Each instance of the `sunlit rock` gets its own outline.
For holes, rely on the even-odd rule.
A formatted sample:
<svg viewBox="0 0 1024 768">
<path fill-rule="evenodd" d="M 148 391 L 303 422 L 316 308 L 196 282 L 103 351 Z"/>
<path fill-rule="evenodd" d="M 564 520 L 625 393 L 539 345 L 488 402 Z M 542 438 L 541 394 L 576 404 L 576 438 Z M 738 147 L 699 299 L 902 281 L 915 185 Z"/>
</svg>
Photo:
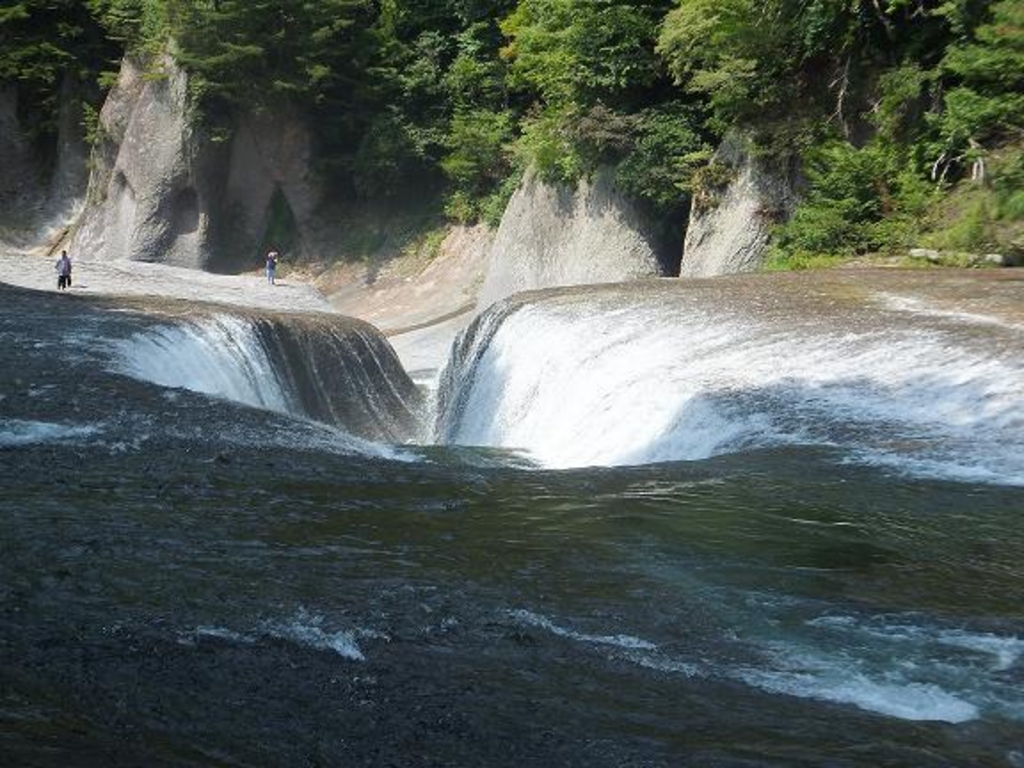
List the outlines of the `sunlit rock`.
<svg viewBox="0 0 1024 768">
<path fill-rule="evenodd" d="M 762 262 L 773 225 L 789 217 L 795 203 L 791 171 L 782 160 L 755 157 L 747 140 L 735 134 L 725 139 L 716 154 L 715 167 L 720 168 L 722 177 L 714 188 L 696 192 L 685 239 L 680 272 L 680 277 L 706 277 L 757 270 Z"/>
<path fill-rule="evenodd" d="M 528 174 L 508 204 L 492 247 L 488 272 L 479 297 L 478 309 L 483 309 L 501 299 L 521 291 L 540 288 L 614 282 L 664 274 L 663 255 L 653 224 L 616 188 L 611 173 L 606 171 L 580 183 L 576 188 L 546 183 L 534 171 Z"/>
</svg>

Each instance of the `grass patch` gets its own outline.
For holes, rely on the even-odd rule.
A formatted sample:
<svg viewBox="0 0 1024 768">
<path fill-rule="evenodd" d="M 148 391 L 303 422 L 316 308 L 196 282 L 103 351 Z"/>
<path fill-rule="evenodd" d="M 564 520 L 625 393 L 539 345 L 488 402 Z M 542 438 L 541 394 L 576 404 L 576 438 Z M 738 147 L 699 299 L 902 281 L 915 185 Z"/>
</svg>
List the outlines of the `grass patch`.
<svg viewBox="0 0 1024 768">
<path fill-rule="evenodd" d="M 783 252 L 777 249 L 772 249 L 762 268 L 765 271 L 771 272 L 813 270 L 818 269 L 827 269 L 836 267 L 847 261 L 846 257 L 838 255 L 815 253 L 803 251 L 789 252 Z"/>
<path fill-rule="evenodd" d="M 1014 142 L 986 155 L 986 174 L 983 181 L 964 179 L 950 186 L 934 184 L 908 165 L 907 157 L 890 156 L 879 145 L 857 150 L 839 142 L 824 149 L 821 157 L 811 157 L 809 174 L 815 184 L 792 218 L 776 228 L 764 269 L 772 271 L 830 267 L 845 259 L 861 259 L 868 255 L 898 259 L 912 247 L 928 248 L 943 253 L 939 266 L 990 266 L 981 256 L 997 253 L 1017 260 L 1024 258 L 1024 144 Z M 925 267 L 919 259 L 909 263 Z"/>
<path fill-rule="evenodd" d="M 449 232 L 449 225 L 441 224 L 434 228 L 423 232 L 409 242 L 403 254 L 405 256 L 419 255 L 428 261 L 435 259 L 439 254 L 443 243 Z"/>
<path fill-rule="evenodd" d="M 987 190 L 979 187 L 951 194 L 943 203 L 933 220 L 949 222 L 946 226 L 927 232 L 920 240 L 925 247 L 946 251 L 956 251 L 979 252 L 993 250 L 996 246 L 996 237 L 992 212 L 992 194 Z"/>
</svg>

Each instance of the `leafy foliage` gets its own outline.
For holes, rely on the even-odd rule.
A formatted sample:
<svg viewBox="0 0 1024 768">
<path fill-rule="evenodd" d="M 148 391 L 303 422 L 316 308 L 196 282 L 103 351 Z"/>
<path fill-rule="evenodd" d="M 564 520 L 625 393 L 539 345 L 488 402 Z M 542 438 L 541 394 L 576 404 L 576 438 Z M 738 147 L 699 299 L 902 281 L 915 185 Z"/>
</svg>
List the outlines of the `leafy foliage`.
<svg viewBox="0 0 1024 768">
<path fill-rule="evenodd" d="M 107 62 L 116 55 L 116 48 L 108 39 L 87 6 L 78 0 L 18 0 L 5 4 L 0 10 L 0 83 L 15 83 L 20 96 L 19 107 L 22 112 L 22 123 L 35 133 L 35 138 L 43 138 L 55 133 L 58 110 L 58 96 L 62 85 L 71 86 L 81 95 L 79 85 L 88 83 Z"/>
<path fill-rule="evenodd" d="M 192 75 L 191 81 L 197 100 L 218 118 L 239 108 L 264 108 L 284 100 L 316 105 L 336 95 L 338 88 L 355 75 L 351 63 L 359 41 L 360 23 L 369 20 L 362 15 L 365 4 L 360 0 L 217 0 L 165 0 L 163 6 L 168 34 L 175 44 L 175 57 Z"/>
<path fill-rule="evenodd" d="M 512 63 L 512 79 L 515 86 L 533 90 L 547 103 L 559 106 L 569 102 L 582 103 L 651 84 L 657 76 L 658 66 L 652 44 L 663 4 L 648 2 L 601 2 L 593 0 L 521 0 L 515 12 L 502 23 L 502 30 L 512 41 L 502 52 Z"/>
<path fill-rule="evenodd" d="M 932 201 L 934 189 L 917 171 L 910 157 L 898 147 L 879 140 L 859 149 L 844 141 L 834 141 L 821 145 L 808 154 L 806 167 L 810 188 L 805 204 L 798 209 L 792 219 L 778 230 L 777 245 L 781 250 L 795 253 L 852 255 L 891 246 L 912 244 L 907 240 L 915 233 L 915 223 Z"/>
<path fill-rule="evenodd" d="M 700 115 L 696 110 L 678 103 L 671 103 L 641 111 L 636 117 L 635 140 L 618 167 L 617 177 L 623 189 L 637 198 L 650 201 L 660 210 L 671 211 L 684 203 L 692 192 L 692 182 L 698 169 L 706 166 L 710 155 L 701 128 Z"/>
<path fill-rule="evenodd" d="M 702 133 L 699 110 L 687 107 L 683 95 L 670 87 L 655 48 L 659 24 L 671 3 L 651 1 L 633 3 L 612 0 L 522 0 L 500 27 L 510 41 L 501 51 L 510 66 L 509 87 L 528 105 L 522 117 L 516 155 L 521 165 L 534 165 L 547 180 L 572 182 L 606 164 L 619 167 L 619 181 L 627 191 L 662 208 L 678 207 L 685 199 L 687 179 L 682 158 L 691 150 Z"/>
<path fill-rule="evenodd" d="M 949 49 L 941 64 L 941 70 L 955 85 L 945 94 L 944 109 L 934 120 L 938 133 L 938 145 L 947 158 L 959 154 L 963 157 L 976 157 L 984 145 L 1007 138 L 1024 136 L 1024 5 L 1017 0 L 1002 0 L 993 5 L 991 19 L 977 28 L 972 38 Z"/>
<path fill-rule="evenodd" d="M 504 150 L 512 131 L 511 118 L 506 112 L 478 110 L 461 112 L 454 116 L 448 140 L 450 151 L 442 162 L 442 168 L 460 192 L 471 199 L 484 199 L 508 174 L 509 165 Z M 462 215 L 462 219 L 477 217 Z"/>
<path fill-rule="evenodd" d="M 1024 145 L 1024 4 L 1016 0 L 337 0 L 10 0 L 0 8 L 0 82 L 16 84 L 25 123 L 52 135 L 61 82 L 69 78 L 109 86 L 118 56 L 128 51 L 143 59 L 170 51 L 188 71 L 197 118 L 226 135 L 246 111 L 287 109 L 305 114 L 316 129 L 318 169 L 338 192 L 366 199 L 444 194 L 450 219 L 496 221 L 526 166 L 533 166 L 548 180 L 571 182 L 611 165 L 621 190 L 678 221 L 691 200 L 698 206 L 729 180 L 728 168 L 715 162 L 713 149 L 727 130 L 739 126 L 756 138 L 761 154 L 780 159 L 802 155 L 806 180 L 805 201 L 776 237 L 777 263 L 815 264 L 821 254 L 854 254 L 909 244 L 930 226 L 927 215 L 958 181 L 972 176 L 991 196 L 982 207 L 962 207 L 967 242 L 982 220 L 989 239 L 1024 212 L 1020 169 L 1001 148 Z M 98 135 L 98 97 L 84 111 L 92 135 Z"/>
</svg>

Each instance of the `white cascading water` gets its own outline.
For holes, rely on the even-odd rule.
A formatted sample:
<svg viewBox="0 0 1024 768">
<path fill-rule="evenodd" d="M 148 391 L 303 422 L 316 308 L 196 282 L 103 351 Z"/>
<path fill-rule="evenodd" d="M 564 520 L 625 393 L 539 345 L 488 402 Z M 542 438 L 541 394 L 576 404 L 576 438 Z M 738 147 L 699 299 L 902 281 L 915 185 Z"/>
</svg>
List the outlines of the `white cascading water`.
<svg viewBox="0 0 1024 768">
<path fill-rule="evenodd" d="M 1024 403 L 1019 386 L 1024 379 L 1024 361 L 971 346 L 952 334 L 899 321 L 833 330 L 808 323 L 783 324 L 652 301 L 627 302 L 624 306 L 562 298 L 524 303 L 474 340 L 478 347 L 457 377 L 456 388 L 468 388 L 440 424 L 443 442 L 519 449 L 544 466 L 559 468 L 700 459 L 751 448 L 791 444 L 839 446 L 859 461 L 893 464 L 924 475 L 1024 484 Z"/>
<path fill-rule="evenodd" d="M 157 325 L 113 343 L 113 369 L 137 379 L 172 388 L 180 388 L 302 419 L 305 424 L 277 437 L 289 446 L 300 432 L 302 445 L 357 451 L 366 454 L 408 460 L 407 456 L 388 446 L 402 443 L 420 430 L 414 384 L 406 378 L 384 339 L 366 326 L 354 321 L 321 325 L 300 320 L 254 321 L 248 318 L 219 314 Z"/>
<path fill-rule="evenodd" d="M 297 413 L 296 408 L 279 381 L 263 345 L 249 322 L 229 315 L 217 315 L 200 321 L 158 326 L 115 343 L 119 371 L 133 377 L 168 387 L 185 389 L 281 413 Z"/>
<path fill-rule="evenodd" d="M 700 459 L 757 448 L 785 445 L 836 446 L 853 460 L 890 465 L 925 476 L 1024 484 L 1024 406 L 1019 383 L 1024 380 L 1024 361 L 1018 346 L 978 343 L 945 327 L 904 321 L 896 311 L 877 322 L 843 324 L 834 318 L 779 321 L 651 296 L 592 295 L 585 292 L 513 302 L 483 315 L 449 371 L 437 442 L 518 450 L 545 467 L 611 466 Z M 200 320 L 157 326 L 116 344 L 119 371 L 166 387 L 179 387 L 278 412 L 302 415 L 302 405 L 280 376 L 250 320 L 218 314 Z"/>
</svg>

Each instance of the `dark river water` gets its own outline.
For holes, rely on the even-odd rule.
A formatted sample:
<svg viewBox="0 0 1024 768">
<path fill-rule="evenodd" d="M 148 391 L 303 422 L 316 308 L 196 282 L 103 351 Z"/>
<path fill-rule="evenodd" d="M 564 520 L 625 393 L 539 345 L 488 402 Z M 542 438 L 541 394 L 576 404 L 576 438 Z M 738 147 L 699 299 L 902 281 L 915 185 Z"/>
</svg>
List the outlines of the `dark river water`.
<svg viewBox="0 0 1024 768">
<path fill-rule="evenodd" d="M 0 766 L 1024 766 L 1024 489 L 1000 456 L 991 464 L 1004 480 L 901 471 L 891 462 L 856 462 L 836 439 L 747 441 L 700 458 L 625 466 L 550 469 L 503 448 L 365 443 L 268 403 L 259 408 L 126 375 L 112 352 L 162 321 L 142 309 L 0 287 Z M 998 447 L 1013 449 L 1019 414 L 1003 409 Z"/>
</svg>

